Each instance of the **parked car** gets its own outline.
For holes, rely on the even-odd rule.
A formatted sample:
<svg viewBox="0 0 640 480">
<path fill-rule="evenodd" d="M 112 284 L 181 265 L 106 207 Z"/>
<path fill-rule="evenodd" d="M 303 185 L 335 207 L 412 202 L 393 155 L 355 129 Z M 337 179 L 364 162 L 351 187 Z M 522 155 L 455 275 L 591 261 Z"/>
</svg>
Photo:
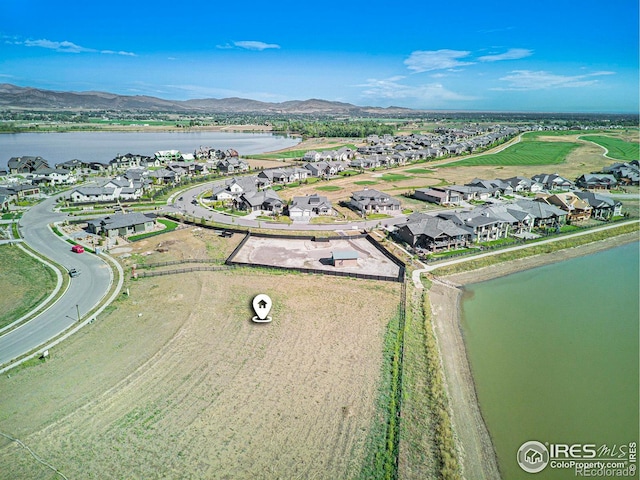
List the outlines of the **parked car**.
<svg viewBox="0 0 640 480">
<path fill-rule="evenodd" d="M 69 273 L 70 277 L 75 277 L 79 276 L 81 272 L 77 269 L 75 268 L 71 268 L 70 270 L 69 268 Z"/>
<path fill-rule="evenodd" d="M 71 250 L 75 253 L 84 253 L 84 249 L 82 245 L 80 245 L 76 244 L 75 246 L 74 244 Z"/>
</svg>

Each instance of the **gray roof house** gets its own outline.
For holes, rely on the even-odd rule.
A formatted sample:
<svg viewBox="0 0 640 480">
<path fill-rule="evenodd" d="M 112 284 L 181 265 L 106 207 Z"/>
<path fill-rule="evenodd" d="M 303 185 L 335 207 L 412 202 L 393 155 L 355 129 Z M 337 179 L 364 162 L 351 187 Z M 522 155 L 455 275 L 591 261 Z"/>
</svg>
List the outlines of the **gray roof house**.
<svg viewBox="0 0 640 480">
<path fill-rule="evenodd" d="M 514 204 L 516 205 L 534 216 L 534 227 L 546 227 L 551 226 L 555 227 L 564 224 L 566 221 L 567 212 L 566 212 L 558 207 L 541 202 L 523 199 L 525 200 L 519 200 Z"/>
<path fill-rule="evenodd" d="M 591 192 L 575 192 L 576 196 L 589 204 L 592 208 L 591 216 L 598 219 L 607 220 L 614 216 L 622 216 L 622 203 L 610 197 Z"/>
<path fill-rule="evenodd" d="M 265 211 L 277 213 L 282 212 L 284 204 L 275 191 L 271 189 L 264 189 L 266 190 L 243 193 L 238 200 L 238 207 L 244 209 L 251 211 Z"/>
<path fill-rule="evenodd" d="M 400 201 L 392 197 L 388 194 L 372 189 L 363 189 L 365 190 L 353 192 L 350 201 L 350 205 L 364 215 L 374 213 L 396 211 L 400 210 Z"/>
<path fill-rule="evenodd" d="M 133 234 L 142 233 L 153 230 L 156 223 L 156 217 L 154 214 L 138 213 L 129 213 L 127 214 L 117 214 L 93 220 L 88 221 L 88 229 L 90 233 L 99 234 L 103 233 L 107 236 L 111 238 L 118 236 L 125 236 Z"/>
<path fill-rule="evenodd" d="M 583 174 L 577 179 L 576 183 L 579 187 L 589 189 L 610 189 L 616 186 L 618 182 L 614 175 L 608 174 L 598 173 L 600 174 Z"/>
<path fill-rule="evenodd" d="M 321 196 L 317 194 L 312 194 L 312 195 L 293 197 L 292 204 L 288 207 L 289 215 L 292 220 L 302 220 L 310 218 L 317 215 L 331 215 L 333 211 L 331 202 L 325 196 Z"/>
<path fill-rule="evenodd" d="M 416 248 L 421 248 L 433 252 L 463 248 L 467 246 L 471 243 L 473 234 L 471 229 L 460 226 L 450 220 L 438 217 L 424 215 L 422 218 L 411 221 L 399 228 L 397 232 L 401 239 Z"/>
<path fill-rule="evenodd" d="M 531 177 L 533 181 L 540 183 L 548 190 L 569 190 L 574 188 L 575 184 L 571 181 L 557 174 L 539 174 Z"/>
</svg>

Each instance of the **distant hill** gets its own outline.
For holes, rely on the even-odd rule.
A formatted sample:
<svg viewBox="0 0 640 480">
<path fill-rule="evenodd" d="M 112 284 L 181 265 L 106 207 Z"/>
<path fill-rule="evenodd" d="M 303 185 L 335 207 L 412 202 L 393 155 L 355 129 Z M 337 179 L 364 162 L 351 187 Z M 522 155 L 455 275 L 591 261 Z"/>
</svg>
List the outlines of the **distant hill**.
<svg viewBox="0 0 640 480">
<path fill-rule="evenodd" d="M 414 110 L 398 107 L 381 108 L 377 107 L 361 107 L 346 103 L 314 99 L 273 103 L 237 98 L 214 99 L 216 98 L 194 99 L 185 101 L 169 100 L 148 96 L 128 96 L 96 91 L 76 92 L 55 91 L 26 87 L 21 87 L 10 84 L 0 84 L 0 108 L 9 109 L 70 110 L 111 110 L 134 111 L 156 111 L 182 113 L 190 112 L 211 113 L 312 114 L 337 115 L 389 115 L 415 112 Z"/>
</svg>

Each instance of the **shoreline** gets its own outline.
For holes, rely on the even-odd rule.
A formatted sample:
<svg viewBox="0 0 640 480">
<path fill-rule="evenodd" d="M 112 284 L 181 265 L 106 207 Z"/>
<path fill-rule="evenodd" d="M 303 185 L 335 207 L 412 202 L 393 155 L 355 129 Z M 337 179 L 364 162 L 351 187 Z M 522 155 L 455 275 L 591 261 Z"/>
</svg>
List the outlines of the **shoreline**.
<svg viewBox="0 0 640 480">
<path fill-rule="evenodd" d="M 523 258 L 466 272 L 441 277 L 431 276 L 432 285 L 428 293 L 432 311 L 433 325 L 437 338 L 444 370 L 447 393 L 450 400 L 455 434 L 457 438 L 464 479 L 493 479 L 500 478 L 499 463 L 488 428 L 483 417 L 469 360 L 461 324 L 461 304 L 465 285 L 474 284 L 526 270 L 613 248 L 638 241 L 638 232 L 633 232 L 607 239 L 547 254 Z"/>
</svg>

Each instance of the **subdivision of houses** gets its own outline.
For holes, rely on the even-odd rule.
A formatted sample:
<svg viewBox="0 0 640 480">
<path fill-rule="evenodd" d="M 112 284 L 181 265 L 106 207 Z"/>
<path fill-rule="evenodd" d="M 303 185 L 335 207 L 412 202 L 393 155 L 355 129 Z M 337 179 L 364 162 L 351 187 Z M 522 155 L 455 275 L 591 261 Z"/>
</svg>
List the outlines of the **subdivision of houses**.
<svg viewBox="0 0 640 480">
<path fill-rule="evenodd" d="M 292 220 L 303 220 L 311 218 L 318 215 L 331 215 L 334 213 L 331 202 L 327 198 L 327 197 L 316 194 L 293 197 L 291 204 L 288 208 L 289 215 Z"/>
<path fill-rule="evenodd" d="M 350 205 L 364 216 L 365 215 L 377 213 L 385 213 L 399 211 L 401 204 L 399 200 L 386 193 L 381 192 L 374 189 L 369 189 L 365 188 L 364 190 L 353 192 L 352 193 L 350 201 Z"/>
</svg>

